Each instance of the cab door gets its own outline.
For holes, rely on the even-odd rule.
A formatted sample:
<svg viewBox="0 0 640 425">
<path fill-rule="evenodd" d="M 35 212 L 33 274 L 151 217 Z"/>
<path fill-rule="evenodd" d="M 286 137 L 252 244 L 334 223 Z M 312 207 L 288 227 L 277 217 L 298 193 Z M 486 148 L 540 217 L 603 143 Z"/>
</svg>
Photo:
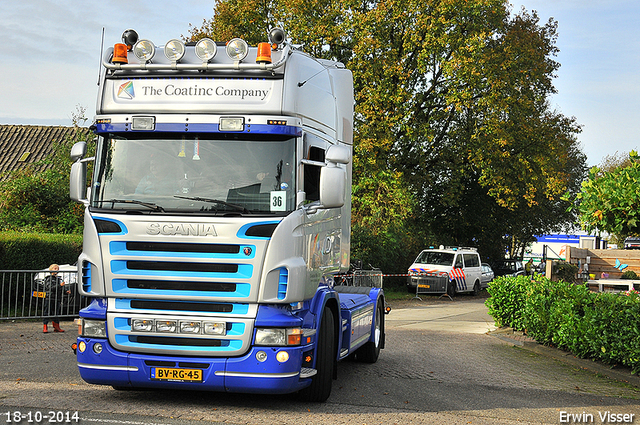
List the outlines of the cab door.
<svg viewBox="0 0 640 425">
<path fill-rule="evenodd" d="M 463 254 L 457 252 L 453 265 L 453 267 L 450 273 L 450 278 L 455 281 L 456 286 L 456 290 L 459 292 L 466 291 L 467 289 L 466 274 L 464 268 Z"/>
<path fill-rule="evenodd" d="M 476 281 L 481 282 L 481 278 L 482 272 L 480 260 L 478 253 L 463 253 L 464 261 L 464 268 L 465 274 L 466 290 L 472 290 Z"/>
</svg>

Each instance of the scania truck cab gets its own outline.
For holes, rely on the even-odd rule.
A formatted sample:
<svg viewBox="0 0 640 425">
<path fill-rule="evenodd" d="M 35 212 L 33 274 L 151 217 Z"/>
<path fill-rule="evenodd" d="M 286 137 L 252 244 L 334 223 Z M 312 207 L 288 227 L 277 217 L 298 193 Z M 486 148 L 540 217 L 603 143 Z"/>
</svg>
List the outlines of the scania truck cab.
<svg viewBox="0 0 640 425">
<path fill-rule="evenodd" d="M 266 42 L 250 48 L 241 38 L 219 44 L 207 38 L 192 44 L 173 39 L 160 47 L 129 30 L 103 56 L 95 121 L 92 128 L 96 135 L 95 157 L 87 158 L 87 144 L 80 142 L 72 148 L 71 197 L 85 205 L 83 251 L 78 260 L 79 293 L 93 300 L 80 314 L 76 359 L 84 381 L 121 388 L 151 387 L 253 393 L 298 393 L 307 400 L 322 401 L 329 397 L 338 361 L 349 356 L 374 363 L 384 345 L 384 293 L 381 287 L 339 286 L 335 281 L 349 269 L 353 106 L 352 74 L 341 63 L 314 58 L 288 43 L 283 30 L 273 29 Z M 88 163 L 94 165 L 90 184 L 87 178 Z"/>
</svg>

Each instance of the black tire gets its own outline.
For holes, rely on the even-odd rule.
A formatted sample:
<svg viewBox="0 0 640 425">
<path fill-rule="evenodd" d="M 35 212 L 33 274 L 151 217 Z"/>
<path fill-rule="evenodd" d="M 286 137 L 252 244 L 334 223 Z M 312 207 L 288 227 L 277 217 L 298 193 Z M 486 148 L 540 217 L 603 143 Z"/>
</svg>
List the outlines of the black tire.
<svg viewBox="0 0 640 425">
<path fill-rule="evenodd" d="M 374 333 L 374 341 L 369 341 L 361 347 L 355 352 L 356 360 L 360 362 L 371 363 L 375 363 L 378 359 L 385 335 L 384 330 L 384 317 L 382 304 L 382 300 L 379 300 L 374 319 L 375 320 Z"/>
<path fill-rule="evenodd" d="M 329 308 L 324 308 L 320 329 L 318 335 L 316 361 L 316 366 L 317 374 L 311 378 L 312 382 L 310 386 L 300 391 L 299 396 L 301 400 L 312 402 L 323 402 L 330 396 L 334 372 L 336 352 L 335 345 L 335 330 L 333 314 Z"/>
<path fill-rule="evenodd" d="M 455 280 L 449 280 L 447 287 L 446 294 L 451 297 L 453 298 L 456 294 L 456 284 Z"/>
<path fill-rule="evenodd" d="M 480 283 L 481 282 L 476 281 L 473 288 L 473 296 L 478 296 L 481 290 Z"/>
</svg>

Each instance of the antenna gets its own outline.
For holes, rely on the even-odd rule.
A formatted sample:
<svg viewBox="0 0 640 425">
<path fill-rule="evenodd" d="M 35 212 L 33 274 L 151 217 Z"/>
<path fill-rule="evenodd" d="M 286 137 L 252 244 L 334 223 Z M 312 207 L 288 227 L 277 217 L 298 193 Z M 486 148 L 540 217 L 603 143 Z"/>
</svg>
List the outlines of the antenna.
<svg viewBox="0 0 640 425">
<path fill-rule="evenodd" d="M 104 46 L 105 27 L 102 28 L 101 44 L 99 60 L 98 76 L 98 80 L 97 84 L 99 87 L 100 83 L 100 74 L 102 63 L 103 50 Z"/>
</svg>

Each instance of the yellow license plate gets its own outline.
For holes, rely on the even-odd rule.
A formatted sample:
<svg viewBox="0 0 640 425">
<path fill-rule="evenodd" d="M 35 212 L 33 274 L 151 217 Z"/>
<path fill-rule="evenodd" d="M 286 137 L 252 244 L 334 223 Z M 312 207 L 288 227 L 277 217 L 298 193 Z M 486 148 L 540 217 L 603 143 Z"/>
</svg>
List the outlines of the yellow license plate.
<svg viewBox="0 0 640 425">
<path fill-rule="evenodd" d="M 430 289 L 430 285 L 421 284 L 417 286 L 420 288 L 423 288 Z"/>
<path fill-rule="evenodd" d="M 34 297 L 41 298 L 45 298 L 46 296 L 46 292 L 43 292 L 33 291 L 32 296 Z"/>
<path fill-rule="evenodd" d="M 178 381 L 185 382 L 202 382 L 203 376 L 202 370 L 198 369 L 167 368 L 151 368 L 151 379 L 154 380 Z"/>
</svg>

